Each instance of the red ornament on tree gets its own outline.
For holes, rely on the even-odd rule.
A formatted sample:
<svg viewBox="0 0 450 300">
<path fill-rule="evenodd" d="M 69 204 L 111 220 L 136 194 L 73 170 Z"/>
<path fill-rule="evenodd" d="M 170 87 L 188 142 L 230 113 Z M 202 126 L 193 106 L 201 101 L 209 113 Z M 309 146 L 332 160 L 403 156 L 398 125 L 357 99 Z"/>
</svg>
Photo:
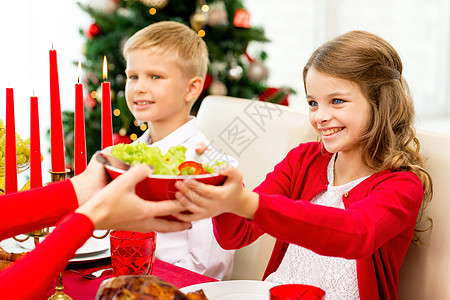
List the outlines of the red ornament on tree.
<svg viewBox="0 0 450 300">
<path fill-rule="evenodd" d="M 234 20 L 233 22 L 234 26 L 244 28 L 250 28 L 251 25 L 250 20 L 250 14 L 247 10 L 243 9 L 238 9 L 235 13 Z"/>
<path fill-rule="evenodd" d="M 115 145 L 121 143 L 128 144 L 132 142 L 128 135 L 123 136 L 118 133 L 114 133 L 113 136 L 113 145 Z"/>
<path fill-rule="evenodd" d="M 269 87 L 258 96 L 259 101 L 264 101 L 278 104 L 288 106 L 289 104 L 288 98 L 289 94 L 289 90 L 288 90 L 284 88 L 278 89 L 280 88 Z"/>
<path fill-rule="evenodd" d="M 85 104 L 85 105 L 89 110 L 93 110 L 97 105 L 97 101 L 96 100 L 92 98 L 90 94 L 87 94 L 87 95 L 84 100 Z"/>
<path fill-rule="evenodd" d="M 209 73 L 207 73 L 205 77 L 204 85 L 202 91 L 202 93 L 208 90 L 213 81 L 213 76 Z"/>
<path fill-rule="evenodd" d="M 100 32 L 100 28 L 96 23 L 92 23 L 89 27 L 87 27 L 84 31 L 85 36 L 90 39 L 97 36 Z"/>
</svg>

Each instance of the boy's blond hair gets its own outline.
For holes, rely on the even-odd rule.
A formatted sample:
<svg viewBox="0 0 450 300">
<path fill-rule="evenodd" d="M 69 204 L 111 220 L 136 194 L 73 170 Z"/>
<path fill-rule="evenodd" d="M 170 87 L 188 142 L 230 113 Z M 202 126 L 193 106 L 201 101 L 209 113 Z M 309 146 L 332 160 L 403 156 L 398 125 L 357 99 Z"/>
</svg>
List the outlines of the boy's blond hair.
<svg viewBox="0 0 450 300">
<path fill-rule="evenodd" d="M 207 46 L 201 37 L 190 28 L 182 23 L 171 21 L 164 21 L 152 24 L 140 30 L 128 39 L 124 46 L 123 53 L 126 60 L 128 52 L 138 49 L 148 49 L 156 53 L 171 56 L 178 63 L 184 74 L 190 78 L 196 76 L 201 76 L 204 81 L 207 71 L 207 67 L 209 62 Z"/>
</svg>

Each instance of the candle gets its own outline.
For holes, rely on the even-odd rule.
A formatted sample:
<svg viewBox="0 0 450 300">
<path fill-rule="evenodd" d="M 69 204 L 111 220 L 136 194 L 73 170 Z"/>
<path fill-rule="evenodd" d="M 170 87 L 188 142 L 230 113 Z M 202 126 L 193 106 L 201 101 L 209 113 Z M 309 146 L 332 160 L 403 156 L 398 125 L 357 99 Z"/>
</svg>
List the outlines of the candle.
<svg viewBox="0 0 450 300">
<path fill-rule="evenodd" d="M 75 138 L 74 145 L 74 174 L 76 175 L 84 171 L 86 168 L 87 161 L 86 156 L 86 150 L 85 127 L 84 111 L 83 90 L 83 86 L 80 82 L 81 74 L 81 61 L 78 64 L 78 83 L 75 84 L 75 107 L 74 134 Z"/>
<path fill-rule="evenodd" d="M 106 81 L 107 77 L 107 63 L 106 56 L 104 56 L 102 72 L 104 81 L 101 85 L 102 87 L 102 103 L 101 107 L 102 111 L 101 113 L 102 131 L 102 149 L 107 147 L 113 145 L 112 121 L 111 107 L 110 90 L 110 83 Z"/>
<path fill-rule="evenodd" d="M 56 50 L 49 50 L 50 66 L 50 85 L 51 127 L 50 131 L 51 141 L 51 152 L 52 172 L 65 172 L 65 161 L 64 148 L 63 133 L 61 113 L 60 99 L 59 86 L 58 76 L 57 61 Z"/>
<path fill-rule="evenodd" d="M 34 92 L 32 97 L 30 97 L 30 187 L 33 188 L 42 186 L 42 176 L 41 161 L 40 138 L 39 119 L 38 102 L 38 98 L 34 96 Z"/>
<path fill-rule="evenodd" d="M 15 124 L 14 102 L 13 89 L 11 88 L 6 88 L 6 108 L 5 141 L 5 193 L 12 193 L 17 192 L 17 166 L 16 147 Z"/>
</svg>

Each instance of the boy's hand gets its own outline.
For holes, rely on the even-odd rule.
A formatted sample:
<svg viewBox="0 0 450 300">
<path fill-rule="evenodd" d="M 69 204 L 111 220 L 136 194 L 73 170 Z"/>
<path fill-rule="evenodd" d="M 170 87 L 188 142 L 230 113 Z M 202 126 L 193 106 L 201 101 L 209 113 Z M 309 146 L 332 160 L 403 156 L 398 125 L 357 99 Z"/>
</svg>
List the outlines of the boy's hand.
<svg viewBox="0 0 450 300">
<path fill-rule="evenodd" d="M 198 154 L 202 154 L 206 151 L 210 149 L 208 147 L 204 142 L 200 142 L 200 143 L 196 145 L 195 150 L 196 153 Z"/>
</svg>

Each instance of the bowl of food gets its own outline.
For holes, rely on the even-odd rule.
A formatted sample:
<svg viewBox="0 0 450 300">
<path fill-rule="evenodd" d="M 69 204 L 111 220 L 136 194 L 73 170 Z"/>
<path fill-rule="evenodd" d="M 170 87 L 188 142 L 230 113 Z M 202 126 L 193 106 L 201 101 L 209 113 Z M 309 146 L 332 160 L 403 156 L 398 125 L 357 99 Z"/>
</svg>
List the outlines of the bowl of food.
<svg viewBox="0 0 450 300">
<path fill-rule="evenodd" d="M 122 163 L 106 163 L 105 166 L 107 172 L 113 180 L 125 172 L 129 166 L 137 164 L 146 164 L 153 167 L 153 173 L 136 185 L 136 194 L 144 199 L 155 201 L 171 199 L 175 199 L 175 194 L 178 190 L 175 186 L 175 182 L 189 179 L 194 179 L 205 184 L 216 185 L 222 185 L 227 178 L 223 175 L 219 174 L 220 169 L 226 168 L 230 165 L 237 167 L 237 161 L 231 157 L 226 155 L 219 156 L 224 159 L 206 162 L 199 162 L 186 157 L 187 149 L 183 146 L 178 146 L 172 147 L 163 155 L 159 148 L 148 146 L 139 142 L 138 144 L 119 144 L 114 146 L 109 157 L 114 160 L 118 159 Z"/>
</svg>

